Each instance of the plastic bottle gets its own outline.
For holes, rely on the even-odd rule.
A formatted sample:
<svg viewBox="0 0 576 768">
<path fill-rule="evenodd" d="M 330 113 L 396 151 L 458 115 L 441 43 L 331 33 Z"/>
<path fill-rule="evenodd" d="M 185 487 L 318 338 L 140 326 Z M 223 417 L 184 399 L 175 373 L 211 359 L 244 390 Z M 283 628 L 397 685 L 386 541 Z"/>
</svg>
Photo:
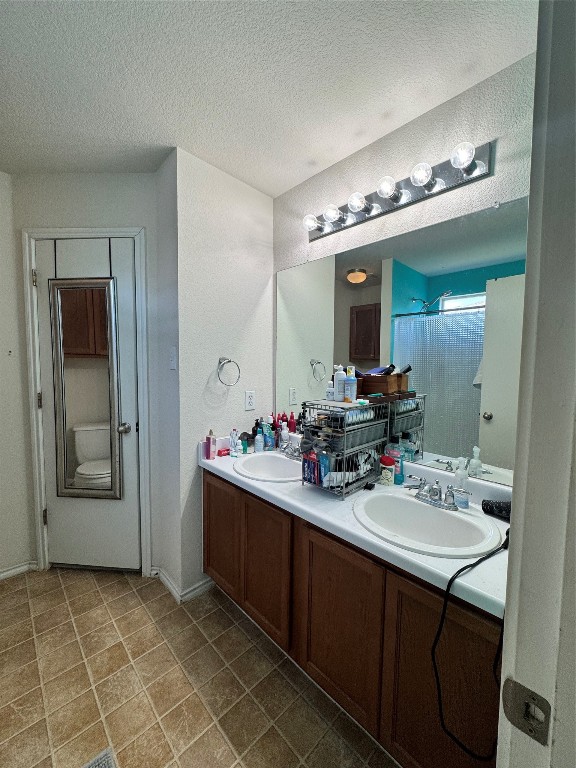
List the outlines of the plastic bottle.
<svg viewBox="0 0 576 768">
<path fill-rule="evenodd" d="M 291 412 L 288 421 L 288 428 L 289 432 L 295 433 L 296 431 L 296 420 L 293 412 Z"/>
<path fill-rule="evenodd" d="M 289 432 L 288 425 L 285 421 L 282 426 L 280 441 L 280 447 L 284 449 L 288 446 L 289 440 Z"/>
<path fill-rule="evenodd" d="M 458 466 L 454 474 L 454 503 L 461 509 L 469 509 L 469 494 L 460 492 L 457 490 L 468 491 L 468 473 L 466 469 L 466 461 L 464 457 L 459 457 L 458 462 Z"/>
<path fill-rule="evenodd" d="M 394 483 L 394 478 L 395 460 L 390 456 L 384 455 L 380 457 L 380 465 L 381 473 L 379 481 L 381 485 L 388 486 L 392 486 Z"/>
<path fill-rule="evenodd" d="M 392 458 L 395 462 L 394 473 L 394 485 L 402 485 L 404 482 L 404 471 L 403 467 L 404 451 L 402 447 L 399 443 L 399 436 L 392 436 L 386 448 L 386 454 Z"/>
<path fill-rule="evenodd" d="M 263 432 L 264 446 L 264 451 L 272 451 L 274 448 L 274 436 L 269 423 L 265 423 L 262 428 Z"/>
<path fill-rule="evenodd" d="M 334 383 L 331 380 L 326 389 L 326 400 L 330 401 L 334 401 L 335 395 Z"/>
<path fill-rule="evenodd" d="M 344 380 L 344 402 L 351 403 L 355 402 L 357 393 L 357 381 L 355 375 L 350 376 L 346 376 Z"/>
<path fill-rule="evenodd" d="M 469 466 L 469 477 L 482 477 L 482 463 L 480 459 L 480 449 L 478 446 L 474 446 L 473 451 L 473 457 L 470 461 Z"/>
<path fill-rule="evenodd" d="M 230 456 L 234 457 L 238 457 L 238 447 L 239 441 L 238 432 L 235 427 L 230 434 L 230 441 L 229 445 L 230 449 Z"/>
<path fill-rule="evenodd" d="M 414 458 L 416 450 L 416 446 L 410 439 L 410 432 L 403 432 L 401 437 L 400 444 L 404 451 L 404 459 L 407 461 L 414 461 Z"/>
<path fill-rule="evenodd" d="M 212 429 L 210 429 L 207 437 L 206 438 L 206 458 L 212 460 L 216 458 L 216 437 L 215 437 Z"/>
<path fill-rule="evenodd" d="M 264 452 L 264 439 L 263 435 L 262 428 L 259 427 L 256 434 L 254 441 L 254 452 Z"/>
<path fill-rule="evenodd" d="M 344 382 L 346 375 L 341 364 L 336 366 L 334 366 L 335 370 L 334 379 L 334 397 L 335 401 L 339 402 L 343 402 L 345 394 L 344 389 Z"/>
</svg>

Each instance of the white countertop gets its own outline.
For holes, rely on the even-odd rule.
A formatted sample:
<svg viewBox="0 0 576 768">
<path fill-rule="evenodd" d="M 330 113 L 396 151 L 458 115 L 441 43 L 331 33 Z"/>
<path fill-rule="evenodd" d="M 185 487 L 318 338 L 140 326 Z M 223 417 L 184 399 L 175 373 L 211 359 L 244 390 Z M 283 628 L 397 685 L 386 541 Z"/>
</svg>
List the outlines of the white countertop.
<svg viewBox="0 0 576 768">
<path fill-rule="evenodd" d="M 199 466 L 249 492 L 297 516 L 355 546 L 441 589 L 445 588 L 451 576 L 460 568 L 475 559 L 449 559 L 420 554 L 390 544 L 370 533 L 354 518 L 353 505 L 358 498 L 378 491 L 360 491 L 352 494 L 343 501 L 322 489 L 296 482 L 278 483 L 254 481 L 239 475 L 232 467 L 236 459 L 228 456 L 210 460 L 199 457 Z M 452 594 L 485 611 L 500 618 L 504 615 L 508 553 L 503 551 L 459 578 L 452 587 Z M 492 517 L 491 519 L 503 533 L 509 526 Z M 483 494 L 483 498 L 500 498 L 500 494 Z M 434 473 L 427 468 L 427 476 L 434 480 Z M 481 487 L 486 488 L 489 484 L 481 482 Z M 440 471 L 439 478 L 446 474 Z M 415 470 L 418 465 L 411 465 Z"/>
</svg>

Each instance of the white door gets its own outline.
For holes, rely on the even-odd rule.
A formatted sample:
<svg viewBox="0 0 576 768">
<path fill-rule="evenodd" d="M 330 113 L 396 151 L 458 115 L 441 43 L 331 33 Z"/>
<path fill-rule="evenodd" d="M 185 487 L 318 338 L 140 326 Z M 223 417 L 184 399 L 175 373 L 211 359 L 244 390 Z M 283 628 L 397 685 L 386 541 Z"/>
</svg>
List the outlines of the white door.
<svg viewBox="0 0 576 768">
<path fill-rule="evenodd" d="M 524 300 L 524 274 L 487 281 L 484 342 L 483 349 L 480 421 L 479 436 L 482 462 L 487 464 L 508 469 L 514 469 L 517 417 Z"/>
<path fill-rule="evenodd" d="M 52 563 L 132 569 L 139 569 L 141 564 L 138 459 L 137 367 L 136 350 L 134 239 L 127 237 L 42 240 L 36 240 L 36 258 L 42 399 L 42 414 L 47 516 L 48 559 Z M 109 339 L 108 349 L 87 351 L 78 347 L 70 353 L 64 350 L 54 318 L 63 327 L 81 327 L 82 316 L 64 318 L 64 303 L 55 302 L 55 286 L 65 286 L 65 290 L 87 291 L 92 289 L 73 287 L 96 285 L 101 278 L 108 287 L 104 295 L 110 301 L 103 324 Z M 107 458 L 87 470 L 76 454 L 77 435 L 91 433 L 83 426 L 107 423 L 109 432 L 99 432 L 108 442 Z M 112 497 L 111 484 L 106 478 L 106 463 L 113 475 L 117 467 L 116 499 Z M 80 472 L 97 471 L 103 473 L 82 481 Z M 98 324 L 95 314 L 91 337 L 97 336 Z M 97 302 L 94 294 L 94 313 Z"/>
</svg>

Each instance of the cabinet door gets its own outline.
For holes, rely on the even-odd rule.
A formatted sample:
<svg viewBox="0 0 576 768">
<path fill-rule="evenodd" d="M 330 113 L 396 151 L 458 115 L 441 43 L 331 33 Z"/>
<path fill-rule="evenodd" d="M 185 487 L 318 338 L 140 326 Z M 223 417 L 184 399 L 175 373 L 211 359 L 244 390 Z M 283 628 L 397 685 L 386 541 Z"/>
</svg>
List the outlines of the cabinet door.
<svg viewBox="0 0 576 768">
<path fill-rule="evenodd" d="M 108 339 L 107 316 L 106 293 L 104 289 L 93 289 L 93 314 L 94 336 L 94 352 L 96 356 L 108 356 Z"/>
<path fill-rule="evenodd" d="M 94 355 L 94 334 L 92 290 L 83 288 L 71 289 L 61 290 L 62 341 L 64 354 L 70 356 Z"/>
<path fill-rule="evenodd" d="M 354 306 L 350 307 L 350 334 L 349 355 L 351 360 L 365 360 L 380 359 L 380 317 L 381 305 L 377 303 L 365 305 Z"/>
<path fill-rule="evenodd" d="M 470 758 L 441 729 L 431 657 L 431 649 L 440 617 L 442 598 L 437 594 L 393 574 L 388 574 L 387 582 L 384 648 L 382 714 L 380 738 L 385 748 L 406 768 L 477 768 L 495 765 L 495 761 L 481 762 Z M 498 643 L 500 627 L 498 623 L 459 605 L 451 604 L 448 609 L 444 630 L 437 652 L 438 665 L 442 684 L 444 719 L 449 729 L 466 745 L 479 754 L 490 754 L 497 732 L 499 692 L 492 674 L 492 666 Z"/>
<path fill-rule="evenodd" d="M 303 603 L 304 615 L 301 630 L 304 635 L 299 652 L 301 666 L 314 679 L 362 725 L 373 734 L 377 733 L 379 709 L 381 658 L 382 624 L 384 597 L 385 571 L 368 558 L 303 524 L 300 537 L 302 573 L 294 576 L 303 580 L 298 589 Z"/>
<path fill-rule="evenodd" d="M 241 601 L 241 539 L 242 517 L 242 492 L 230 484 L 204 471 L 203 480 L 203 522 L 204 570 L 217 584 L 237 602 Z"/>
<path fill-rule="evenodd" d="M 264 502 L 246 494 L 244 498 L 244 524 L 242 554 L 243 592 L 243 609 L 254 618 L 277 644 L 288 651 L 290 641 L 291 561 L 291 516 Z"/>
</svg>

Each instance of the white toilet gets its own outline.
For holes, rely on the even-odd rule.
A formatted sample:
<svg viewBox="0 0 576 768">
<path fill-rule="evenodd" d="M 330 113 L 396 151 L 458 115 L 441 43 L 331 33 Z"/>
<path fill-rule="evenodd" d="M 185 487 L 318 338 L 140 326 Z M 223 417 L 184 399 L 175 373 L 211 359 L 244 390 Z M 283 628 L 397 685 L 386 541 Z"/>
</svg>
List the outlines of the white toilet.
<svg viewBox="0 0 576 768">
<path fill-rule="evenodd" d="M 74 483 L 77 488 L 90 489 L 111 489 L 110 425 L 107 421 L 98 423 L 84 423 L 78 424 L 73 427 L 76 454 L 79 464 L 75 473 Z"/>
</svg>

